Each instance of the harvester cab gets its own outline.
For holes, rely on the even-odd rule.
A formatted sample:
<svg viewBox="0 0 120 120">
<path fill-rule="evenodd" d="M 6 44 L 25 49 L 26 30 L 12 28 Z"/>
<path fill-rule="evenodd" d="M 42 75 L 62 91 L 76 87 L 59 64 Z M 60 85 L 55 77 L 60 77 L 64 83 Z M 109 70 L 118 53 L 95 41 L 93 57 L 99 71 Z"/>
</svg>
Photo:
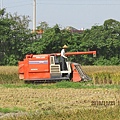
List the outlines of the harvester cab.
<svg viewBox="0 0 120 120">
<path fill-rule="evenodd" d="M 56 53 L 52 54 L 42 54 L 36 55 L 30 54 L 32 55 L 26 55 L 26 57 L 23 61 L 19 61 L 19 78 L 24 80 L 26 82 L 43 82 L 41 83 L 48 82 L 54 82 L 63 80 L 67 80 L 75 82 L 86 81 L 91 80 L 91 78 L 84 73 L 81 68 L 80 64 L 72 62 L 66 62 L 67 66 L 67 70 L 66 71 L 62 71 L 61 69 L 61 65 L 58 59 L 55 58 L 61 55 L 59 54 L 61 53 Z M 89 51 L 87 52 L 70 52 L 66 53 L 66 56 L 74 55 L 87 54 L 91 54 L 96 55 L 96 51 Z"/>
</svg>

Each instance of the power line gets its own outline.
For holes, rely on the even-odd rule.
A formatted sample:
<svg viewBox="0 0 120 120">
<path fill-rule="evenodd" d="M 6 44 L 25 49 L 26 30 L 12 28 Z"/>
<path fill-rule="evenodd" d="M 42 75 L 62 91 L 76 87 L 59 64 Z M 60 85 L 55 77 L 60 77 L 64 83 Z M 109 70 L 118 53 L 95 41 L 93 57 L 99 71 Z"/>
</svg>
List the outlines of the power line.
<svg viewBox="0 0 120 120">
<path fill-rule="evenodd" d="M 39 4 L 52 5 L 72 5 L 70 6 L 74 5 L 78 6 L 83 5 L 91 5 L 89 6 L 101 5 L 101 6 L 104 5 L 112 5 L 110 6 L 114 5 L 119 6 L 120 4 L 120 3 L 118 4 L 106 4 L 108 3 L 102 4 L 93 4 L 95 3 L 87 4 L 76 4 L 78 3 L 74 4 L 76 3 L 71 4 L 65 3 L 44 3 L 40 2 L 42 3 L 36 3 Z"/>
<path fill-rule="evenodd" d="M 1 0 L 1 3 L 2 7 L 7 8 L 22 7 L 21 6 L 33 5 L 32 4 L 32 2 L 29 3 L 25 1 L 21 1 L 19 0 L 19 2 L 17 1 L 18 2 L 14 2 L 14 6 L 13 3 L 10 2 L 7 2 L 8 6 L 3 5 L 5 4 L 3 0 Z M 2 1 L 3 1 L 3 2 L 2 3 Z"/>
<path fill-rule="evenodd" d="M 15 4 L 23 3 L 24 5 L 24 3 L 27 4 L 28 2 L 22 0 L 21 2 L 20 0 L 13 3 Z M 12 3 L 12 5 L 14 4 L 11 2 L 7 2 L 7 4 L 11 5 Z M 31 3 L 31 2 L 30 1 L 30 3 Z"/>
<path fill-rule="evenodd" d="M 96 1 L 94 2 L 99 1 L 120 1 L 118 0 L 90 0 L 92 1 Z M 74 0 L 74 1 L 74 2 L 79 1 L 79 2 L 82 1 L 91 1 L 89 0 Z M 40 0 L 45 2 L 46 1 L 51 1 L 49 0 Z M 68 1 L 73 1 L 73 0 L 67 0 Z M 57 1 L 55 0 L 50 0 L 53 1 Z M 65 1 L 65 0 L 61 0 L 61 1 Z"/>
<path fill-rule="evenodd" d="M 13 6 L 9 6 L 4 8 L 13 8 L 18 7 L 31 5 L 32 7 L 32 3 L 28 4 L 24 4 Z"/>
<path fill-rule="evenodd" d="M 119 4 L 107 4 L 106 2 L 105 4 L 94 4 L 94 3 L 90 3 L 90 4 L 82 4 L 82 3 L 77 4 L 77 3 L 45 3 L 45 2 L 37 2 L 37 4 L 41 4 L 42 5 L 43 4 L 43 5 L 59 5 L 60 7 L 61 5 L 66 6 L 67 5 L 67 6 L 85 6 L 88 5 L 88 6 L 98 6 L 99 5 L 99 6 L 104 6 L 104 5 L 107 5 L 107 6 L 120 6 L 120 3 Z M 26 3 L 25 1 L 24 3 L 26 3 L 26 4 L 20 4 L 21 5 L 9 6 L 4 8 L 15 8 L 15 7 L 28 6 L 28 5 L 31 5 L 32 6 L 32 3 Z M 21 3 L 21 2 L 17 2 L 17 3 Z M 104 0 L 103 0 L 104 1 Z M 106 0 L 105 1 L 106 1 Z M 2 6 L 2 5 L 1 6 Z"/>
</svg>

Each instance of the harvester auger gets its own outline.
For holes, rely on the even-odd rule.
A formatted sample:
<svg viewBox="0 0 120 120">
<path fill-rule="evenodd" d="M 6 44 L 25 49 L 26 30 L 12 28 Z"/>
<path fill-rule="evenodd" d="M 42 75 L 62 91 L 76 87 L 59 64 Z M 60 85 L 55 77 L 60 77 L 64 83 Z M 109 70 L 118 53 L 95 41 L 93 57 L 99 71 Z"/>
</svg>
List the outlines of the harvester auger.
<svg viewBox="0 0 120 120">
<path fill-rule="evenodd" d="M 23 61 L 19 61 L 19 79 L 23 79 L 26 82 L 35 82 L 35 83 L 39 82 L 43 83 L 48 82 L 55 82 L 63 80 L 67 80 L 75 82 L 86 81 L 91 80 L 91 78 L 84 73 L 81 68 L 81 65 L 78 63 L 70 62 L 66 62 L 67 66 L 67 71 L 63 71 L 61 70 L 61 66 L 60 62 L 56 59 L 56 57 L 62 55 L 59 53 L 54 53 L 50 54 L 40 54 L 36 55 L 30 54 L 31 55 L 26 55 L 26 57 Z M 96 56 L 96 51 L 88 51 L 86 52 L 68 52 L 65 54 L 66 56 L 77 55 L 93 54 L 93 56 Z"/>
</svg>

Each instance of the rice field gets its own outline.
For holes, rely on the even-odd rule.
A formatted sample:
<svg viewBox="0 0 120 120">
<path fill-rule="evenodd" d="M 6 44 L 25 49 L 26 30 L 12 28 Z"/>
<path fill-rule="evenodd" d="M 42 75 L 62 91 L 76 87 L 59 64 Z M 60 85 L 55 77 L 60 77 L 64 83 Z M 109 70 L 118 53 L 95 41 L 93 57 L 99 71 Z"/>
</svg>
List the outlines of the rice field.
<svg viewBox="0 0 120 120">
<path fill-rule="evenodd" d="M 120 78 L 120 66 L 83 66 L 82 68 L 91 78 L 92 76 L 93 81 L 89 83 L 77 83 L 73 84 L 75 86 L 73 87 L 69 86 L 70 84 L 66 83 L 68 87 L 64 88 L 64 83 L 58 84 L 59 87 L 55 87 L 58 85 L 49 84 L 45 85 L 43 84 L 41 89 L 41 85 L 35 85 L 35 89 L 33 85 L 25 85 L 24 82 L 18 79 L 18 67 L 16 66 L 1 66 L 0 69 L 0 120 L 39 120 L 37 119 L 44 120 L 81 120 L 115 120 L 119 120 L 120 118 L 120 91 L 119 86 Z M 113 87 L 108 89 L 107 87 L 99 87 L 99 85 L 104 86 L 104 84 L 114 85 L 114 84 L 118 86 L 118 87 Z M 82 87 L 86 85 L 87 87 L 85 88 Z M 60 85 L 63 85 L 63 87 L 60 87 Z M 89 87 L 93 85 L 95 86 L 93 87 Z"/>
<path fill-rule="evenodd" d="M 83 70 L 90 76 L 91 76 L 92 80 L 93 80 L 94 84 L 115 84 L 120 85 L 120 66 L 83 66 Z"/>
<path fill-rule="evenodd" d="M 92 78 L 92 80 L 94 84 L 115 84 L 120 85 L 120 66 L 82 66 L 83 71 Z M 24 81 L 19 80 L 18 75 L 18 67 L 16 66 L 0 66 L 0 84 L 9 83 L 20 83 Z"/>
<path fill-rule="evenodd" d="M 73 113 L 75 112 L 78 111 L 78 113 L 76 113 L 79 116 L 79 114 L 78 114 L 80 110 L 81 112 L 84 112 L 84 111 L 96 111 L 101 110 L 102 111 L 106 110 L 106 111 L 112 109 L 113 111 L 110 112 L 113 113 L 116 112 L 114 109 L 117 109 L 117 115 L 119 115 L 120 111 L 119 107 L 120 107 L 120 90 L 117 90 L 117 89 L 73 89 L 73 88 L 66 89 L 65 88 L 59 88 L 59 89 L 47 89 L 46 87 L 45 89 L 32 89 L 32 88 L 5 88 L 5 87 L 0 87 L 0 107 L 5 112 L 6 109 L 8 109 L 11 110 L 11 113 L 19 113 L 21 116 L 27 115 L 28 117 L 31 117 L 28 115 L 27 114 L 32 112 L 34 115 L 36 112 L 37 114 L 42 114 L 42 115 L 49 114 L 53 114 L 54 117 L 54 111 L 55 113 L 61 113 L 61 114 L 65 112 L 67 113 L 64 117 L 67 117 L 66 115 L 68 114 L 70 116 L 70 114 L 68 114 L 68 110 L 71 113 L 72 111 Z M 6 114 L 2 114 L 0 118 L 5 118 L 8 119 L 8 116 L 6 117 Z M 84 116 L 86 115 L 86 118 L 89 116 L 87 113 L 83 115 Z M 16 119 L 18 119 L 19 118 L 19 116 L 16 116 Z M 13 119 L 11 114 L 7 114 L 11 116 L 11 118 Z M 115 115 L 115 117 L 119 117 Z M 25 119 L 25 120 L 29 120 L 29 119 Z M 47 117 L 46 120 L 49 118 Z M 16 111 L 15 111 L 15 108 L 16 108 Z M 14 117 L 15 117 L 15 114 L 14 114 Z"/>
</svg>

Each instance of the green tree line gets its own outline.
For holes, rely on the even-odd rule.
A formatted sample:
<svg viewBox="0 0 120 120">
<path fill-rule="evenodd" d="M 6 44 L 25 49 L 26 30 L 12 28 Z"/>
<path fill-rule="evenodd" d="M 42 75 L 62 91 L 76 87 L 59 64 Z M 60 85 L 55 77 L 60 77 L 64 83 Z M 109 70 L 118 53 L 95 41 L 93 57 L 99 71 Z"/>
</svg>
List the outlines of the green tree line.
<svg viewBox="0 0 120 120">
<path fill-rule="evenodd" d="M 61 27 L 57 24 L 53 27 L 49 27 L 49 25 L 45 22 L 41 22 L 37 28 L 37 29 L 41 29 L 45 32 L 41 35 L 41 34 L 34 33 L 30 31 L 32 31 L 29 27 L 29 23 L 31 22 L 30 18 L 27 16 L 17 15 L 17 13 L 13 14 L 13 15 L 6 13 L 5 9 L 1 9 L 3 10 L 0 10 L 0 65 L 17 65 L 19 60 L 23 60 L 26 54 L 36 54 L 53 53 L 60 52 L 61 48 L 64 44 L 68 45 L 68 52 L 73 51 L 71 52 L 82 51 L 93 51 L 93 50 L 97 51 L 97 55 L 94 59 L 92 55 L 84 55 L 70 56 L 69 59 L 71 61 L 77 62 L 83 65 L 120 65 L 120 22 L 116 20 L 112 19 L 107 19 L 109 20 L 104 21 L 103 25 L 96 25 L 91 27 L 91 29 L 87 29 L 80 33 L 76 32 L 72 32 L 69 30 L 65 29 L 61 29 Z"/>
</svg>

